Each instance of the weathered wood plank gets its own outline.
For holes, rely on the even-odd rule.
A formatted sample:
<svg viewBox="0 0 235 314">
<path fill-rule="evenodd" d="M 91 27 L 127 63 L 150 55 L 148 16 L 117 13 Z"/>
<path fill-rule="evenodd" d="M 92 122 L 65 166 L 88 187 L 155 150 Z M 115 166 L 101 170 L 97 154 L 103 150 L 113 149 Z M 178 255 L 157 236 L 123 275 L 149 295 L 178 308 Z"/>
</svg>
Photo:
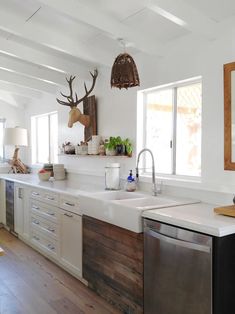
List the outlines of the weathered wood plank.
<svg viewBox="0 0 235 314">
<path fill-rule="evenodd" d="M 123 313 L 143 313 L 143 234 L 136 234 L 132 232 L 89 217 L 83 216 L 83 276 L 89 283 L 89 287 L 105 299 Z"/>
</svg>

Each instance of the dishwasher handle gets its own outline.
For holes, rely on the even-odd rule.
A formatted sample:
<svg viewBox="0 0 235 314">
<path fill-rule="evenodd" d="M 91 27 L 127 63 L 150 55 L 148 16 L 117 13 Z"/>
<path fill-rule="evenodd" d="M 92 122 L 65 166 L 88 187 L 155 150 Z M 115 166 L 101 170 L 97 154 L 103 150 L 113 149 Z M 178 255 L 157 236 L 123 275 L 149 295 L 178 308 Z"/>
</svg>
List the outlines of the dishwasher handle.
<svg viewBox="0 0 235 314">
<path fill-rule="evenodd" d="M 202 245 L 186 241 L 185 241 L 170 237 L 164 235 L 156 232 L 148 228 L 146 228 L 145 231 L 146 234 L 156 238 L 158 239 L 174 245 L 186 248 L 203 252 L 209 253 L 211 252 L 211 248 L 210 246 Z"/>
</svg>

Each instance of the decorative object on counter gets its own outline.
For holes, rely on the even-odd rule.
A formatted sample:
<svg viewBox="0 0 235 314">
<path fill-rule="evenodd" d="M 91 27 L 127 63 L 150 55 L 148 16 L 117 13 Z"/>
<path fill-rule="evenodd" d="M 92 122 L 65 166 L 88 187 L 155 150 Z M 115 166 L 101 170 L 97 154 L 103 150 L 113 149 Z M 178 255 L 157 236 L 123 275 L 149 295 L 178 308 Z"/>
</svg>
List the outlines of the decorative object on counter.
<svg viewBox="0 0 235 314">
<path fill-rule="evenodd" d="M 85 142 L 81 141 L 80 144 L 79 146 L 79 143 L 76 147 L 75 145 L 75 154 L 78 155 L 87 155 L 88 153 L 88 146 L 87 142 Z"/>
<path fill-rule="evenodd" d="M 134 178 L 132 174 L 132 170 L 130 170 L 129 176 L 127 178 L 126 187 L 126 191 L 130 192 L 134 192 L 136 189 L 136 183 Z"/>
<path fill-rule="evenodd" d="M 75 154 L 75 149 L 74 145 L 70 142 L 66 142 L 63 144 L 62 145 L 64 152 L 64 154 Z"/>
<path fill-rule="evenodd" d="M 124 88 L 127 89 L 131 87 L 139 86 L 140 82 L 137 68 L 135 63 L 133 59 L 128 53 L 124 52 L 124 53 L 119 54 L 116 58 L 113 64 L 111 72 L 111 87 L 116 87 L 120 89 Z M 124 51 L 125 49 L 125 44 L 123 40 L 124 39 L 119 39 L 119 41 L 124 47 Z"/>
<path fill-rule="evenodd" d="M 120 164 L 118 163 L 108 163 L 105 168 L 105 189 L 108 190 L 119 190 L 120 188 Z"/>
<path fill-rule="evenodd" d="M 19 158 L 19 146 L 28 146 L 27 129 L 22 128 L 18 127 L 14 127 L 16 128 L 5 128 L 4 141 L 4 145 L 14 145 L 15 149 L 12 160 L 8 161 L 11 166 L 13 173 L 19 173 L 26 174 L 30 172 L 29 167 L 24 164 Z"/>
<path fill-rule="evenodd" d="M 95 96 L 88 97 L 94 88 L 98 74 L 97 68 L 96 70 L 95 68 L 94 73 L 90 73 L 92 77 L 92 84 L 89 90 L 84 82 L 85 94 L 82 98 L 78 99 L 77 93 L 75 93 L 75 100 L 73 94 L 73 89 L 72 85 L 75 78 L 75 76 L 70 76 L 70 78 L 65 80 L 69 83 L 70 94 L 68 95 L 61 93 L 63 97 L 67 98 L 67 102 L 62 100 L 56 99 L 59 104 L 63 105 L 70 106 L 71 109 L 69 113 L 69 118 L 68 127 L 71 128 L 75 122 L 79 122 L 85 126 L 84 136 L 85 138 L 85 142 L 89 140 L 91 136 L 97 134 L 97 122 L 96 105 Z M 83 101 L 84 108 L 84 112 L 83 114 L 77 106 Z"/>
<path fill-rule="evenodd" d="M 49 180 L 51 176 L 51 172 L 49 171 L 44 170 L 46 169 L 41 169 L 40 171 L 39 169 L 38 176 L 40 181 L 47 181 Z"/>
<path fill-rule="evenodd" d="M 53 175 L 53 164 L 49 163 L 45 163 L 44 165 L 43 163 L 43 168 L 41 168 L 48 172 L 50 172 L 50 176 L 53 177 L 54 173 Z"/>
<path fill-rule="evenodd" d="M 56 180 L 64 180 L 66 176 L 64 165 L 65 164 L 53 164 L 53 168 L 54 178 Z"/>
</svg>

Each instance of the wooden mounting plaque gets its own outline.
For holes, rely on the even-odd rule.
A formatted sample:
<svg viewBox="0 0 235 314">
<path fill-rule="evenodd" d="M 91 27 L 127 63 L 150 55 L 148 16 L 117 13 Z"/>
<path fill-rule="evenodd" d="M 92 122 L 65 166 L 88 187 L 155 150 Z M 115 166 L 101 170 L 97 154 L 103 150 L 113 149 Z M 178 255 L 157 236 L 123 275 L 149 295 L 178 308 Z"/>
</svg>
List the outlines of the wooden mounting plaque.
<svg viewBox="0 0 235 314">
<path fill-rule="evenodd" d="M 97 135 L 97 107 L 95 95 L 94 95 L 87 97 L 83 102 L 83 113 L 90 116 L 90 123 L 89 127 L 85 127 L 84 130 L 84 141 L 88 141 L 91 139 L 92 135 Z"/>
</svg>

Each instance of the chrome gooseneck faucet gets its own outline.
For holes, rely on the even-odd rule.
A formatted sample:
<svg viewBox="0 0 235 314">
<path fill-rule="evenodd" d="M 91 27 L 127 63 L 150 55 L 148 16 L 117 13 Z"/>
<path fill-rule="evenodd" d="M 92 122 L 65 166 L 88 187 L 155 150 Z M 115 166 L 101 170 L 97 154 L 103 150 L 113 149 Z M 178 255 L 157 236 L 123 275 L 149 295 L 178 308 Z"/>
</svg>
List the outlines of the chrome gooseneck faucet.
<svg viewBox="0 0 235 314">
<path fill-rule="evenodd" d="M 157 196 L 157 188 L 155 174 L 155 165 L 154 158 L 153 154 L 151 150 L 147 148 L 143 148 L 139 153 L 137 158 L 136 173 L 136 179 L 138 184 L 139 178 L 139 168 L 138 168 L 140 157 L 143 152 L 149 152 L 151 156 L 152 160 L 152 194 L 153 196 Z"/>
</svg>

